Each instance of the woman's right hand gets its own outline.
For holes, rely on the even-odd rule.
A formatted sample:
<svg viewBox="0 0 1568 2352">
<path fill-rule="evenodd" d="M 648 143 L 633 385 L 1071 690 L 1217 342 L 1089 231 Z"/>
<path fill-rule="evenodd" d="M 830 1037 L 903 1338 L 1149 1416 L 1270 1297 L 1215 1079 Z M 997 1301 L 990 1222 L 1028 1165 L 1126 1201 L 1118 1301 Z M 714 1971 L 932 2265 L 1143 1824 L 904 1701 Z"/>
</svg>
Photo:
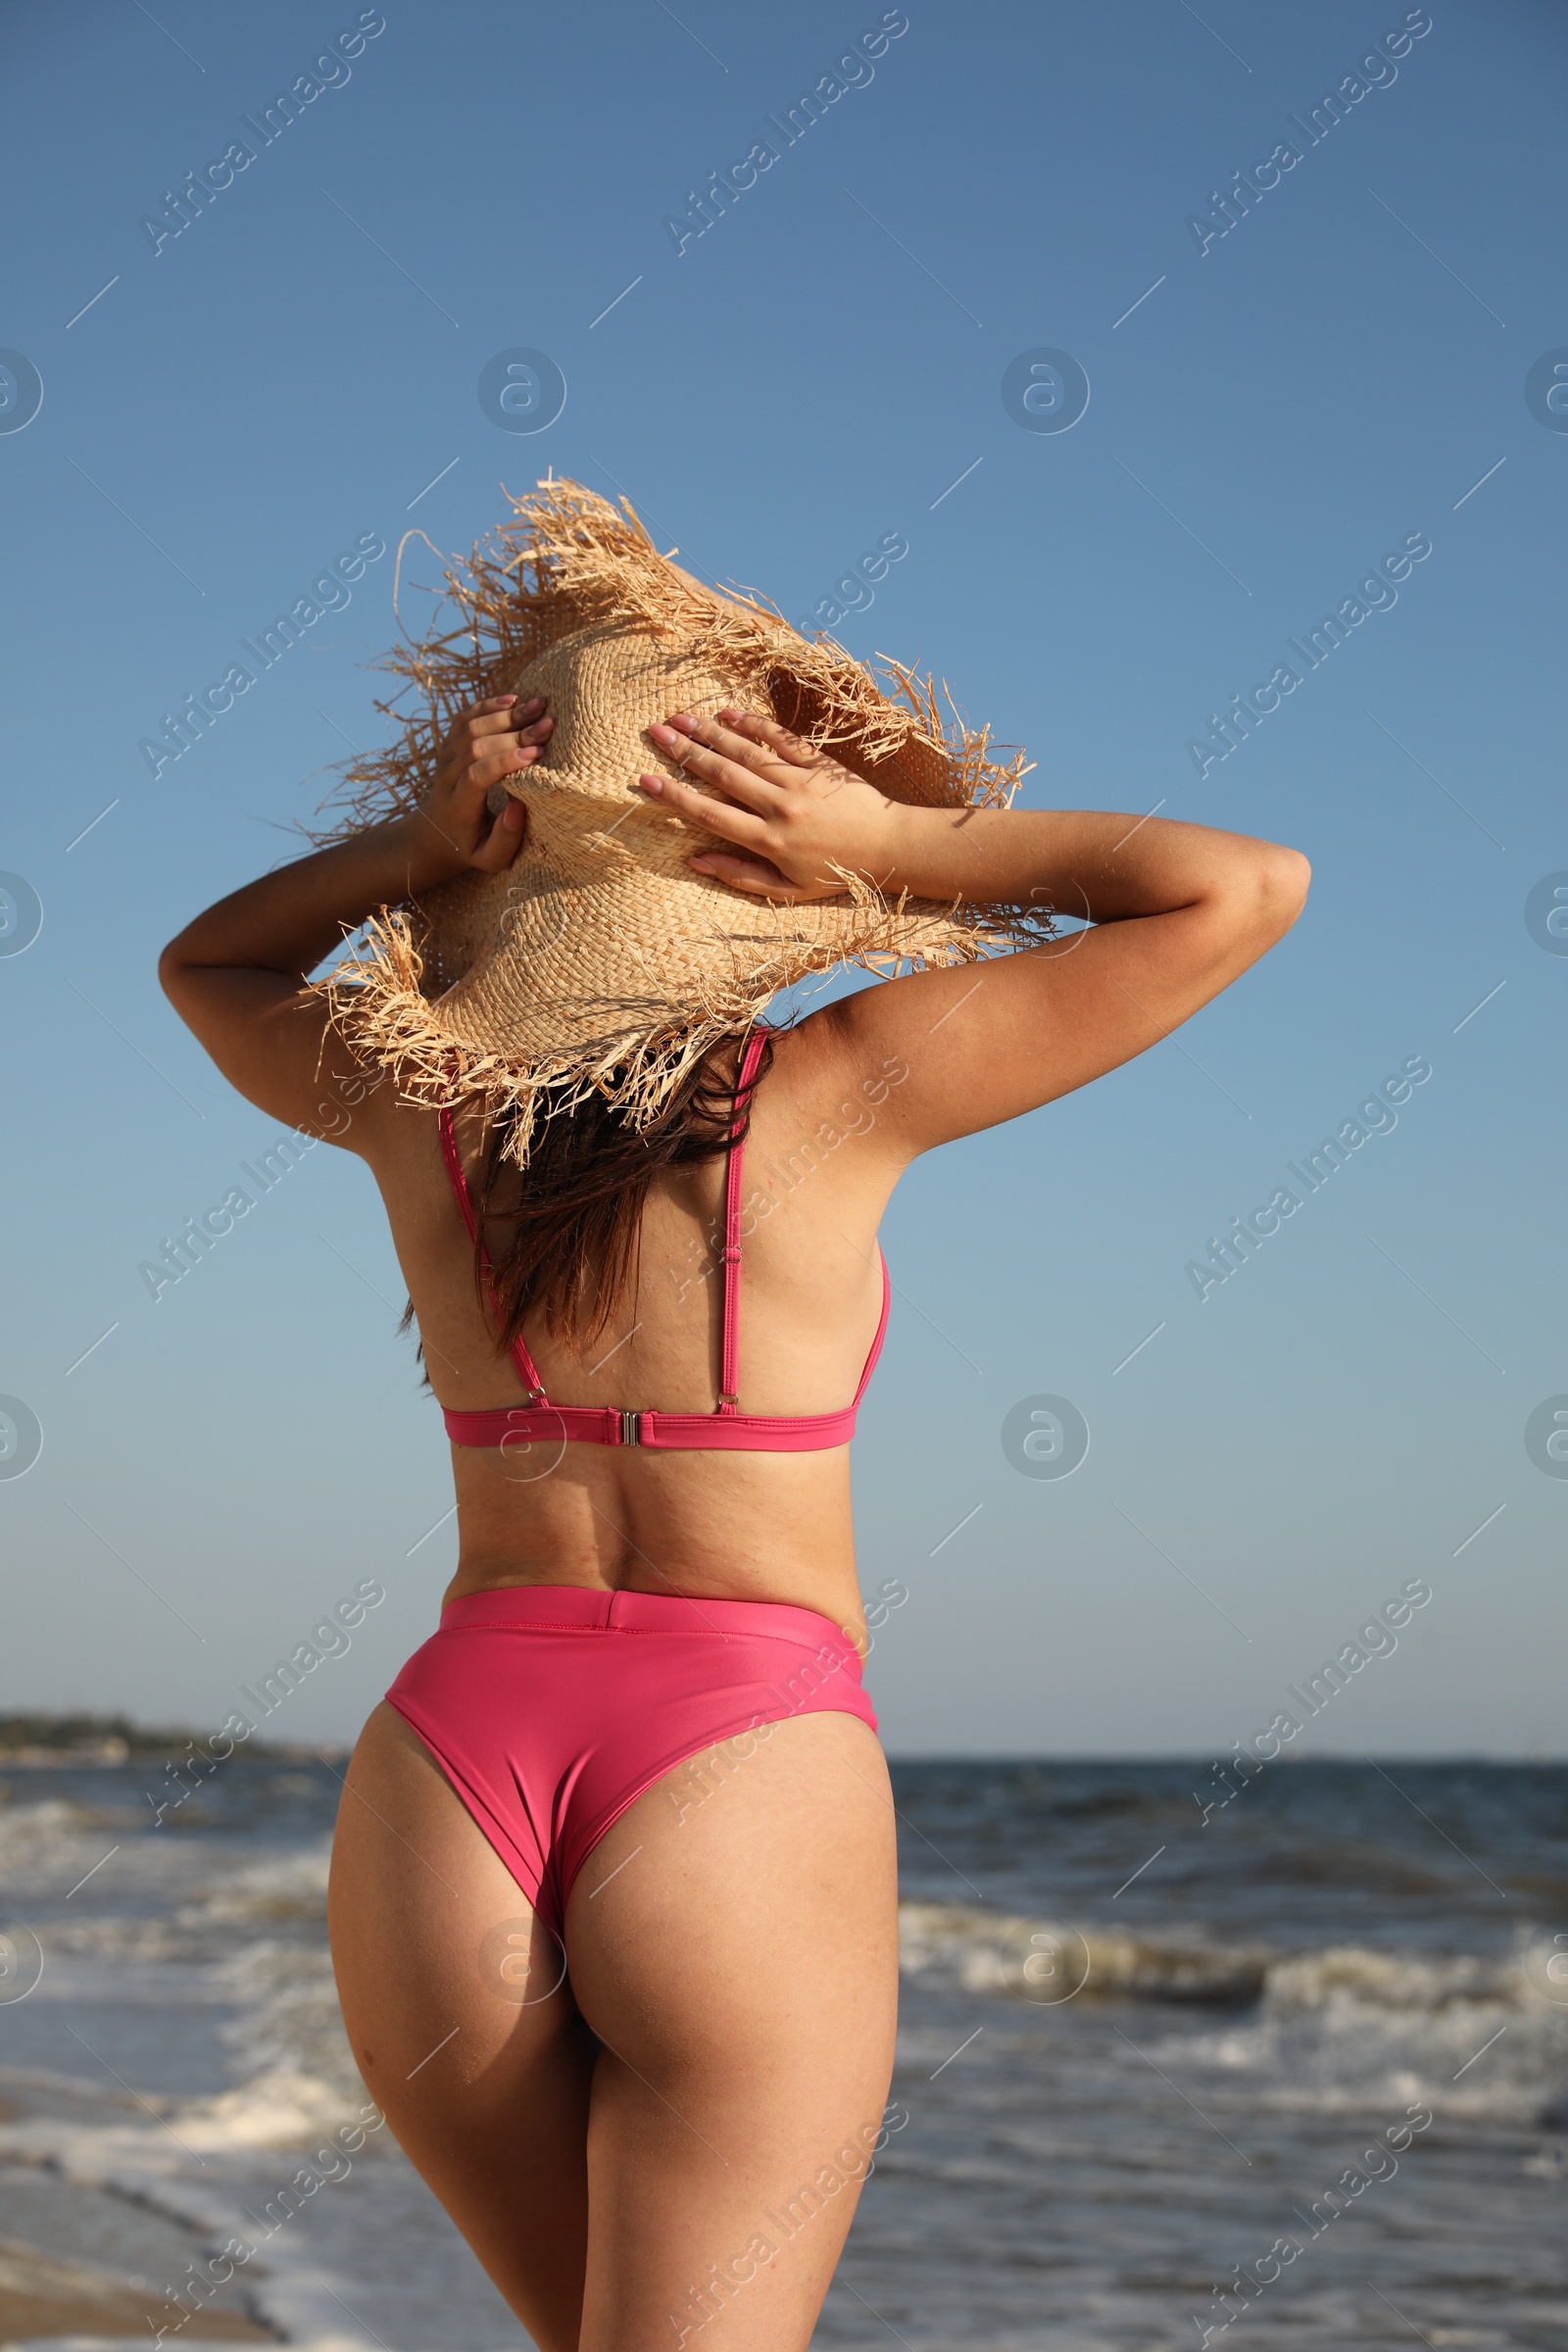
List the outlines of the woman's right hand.
<svg viewBox="0 0 1568 2352">
<path fill-rule="evenodd" d="M 457 717 L 438 756 L 433 781 L 418 805 L 422 869 L 430 855 L 429 827 L 451 852 L 451 876 L 468 868 L 495 872 L 511 866 L 524 838 L 527 812 L 521 801 L 510 796 L 497 813 L 488 806 L 491 788 L 542 759 L 555 723 L 540 696 L 520 704 L 516 695 L 501 695 L 479 703 Z"/>
</svg>

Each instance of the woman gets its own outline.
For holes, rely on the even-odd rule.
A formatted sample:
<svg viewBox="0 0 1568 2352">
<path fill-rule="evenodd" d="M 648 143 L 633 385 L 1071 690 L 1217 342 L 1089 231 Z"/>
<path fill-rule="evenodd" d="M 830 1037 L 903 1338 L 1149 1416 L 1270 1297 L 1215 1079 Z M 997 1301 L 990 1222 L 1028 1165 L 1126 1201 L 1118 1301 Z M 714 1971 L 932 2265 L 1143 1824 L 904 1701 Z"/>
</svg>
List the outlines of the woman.
<svg viewBox="0 0 1568 2352">
<path fill-rule="evenodd" d="M 887 1310 L 876 1229 L 900 1173 L 920 1152 L 1047 1104 L 1166 1037 L 1278 941 L 1301 907 L 1309 869 L 1300 855 L 1250 837 L 1151 817 L 981 806 L 971 737 L 945 770 L 928 702 L 898 721 L 839 656 L 837 720 L 792 730 L 777 715 L 828 708 L 779 685 L 829 673 L 760 607 L 708 597 L 580 493 L 571 529 L 506 588 L 532 615 L 519 690 L 482 695 L 419 754 L 420 795 L 201 914 L 164 953 L 164 986 L 220 1068 L 253 1102 L 361 1154 L 379 1184 L 454 1449 L 460 1556 L 440 1626 L 371 1716 L 352 1759 L 334 1846 L 330 1932 L 354 2057 L 397 2136 L 543 2352 L 661 2352 L 708 2328 L 752 2352 L 797 2352 L 808 2342 L 874 2144 L 892 2071 L 897 1965 L 894 1811 L 858 1663 L 866 1644 L 853 1551 L 847 1438 Z M 756 997 L 777 985 L 786 935 L 802 971 L 867 949 L 866 906 L 958 922 L 1006 908 L 1039 944 L 896 977 L 761 1036 L 710 977 L 615 1026 L 602 1006 L 646 1000 L 601 972 L 654 883 L 686 908 L 663 960 L 684 972 L 717 944 Z M 595 733 L 563 701 L 609 691 L 592 662 L 631 641 L 664 660 L 670 624 L 625 586 L 657 571 L 716 672 L 750 629 L 765 652 L 755 694 L 642 706 L 613 824 L 575 784 Z M 383 926 L 377 973 L 324 996 L 308 978 L 347 930 L 413 902 L 430 913 L 483 905 L 432 979 Z M 540 1043 L 574 983 L 525 994 L 551 953 L 596 1008 L 559 1052 Z M 519 650 L 497 589 L 492 683 Z M 456 638 L 418 675 L 437 710 Z M 1038 910 L 1054 906 L 1091 927 L 1041 939 Z M 588 905 L 598 870 L 621 893 L 612 921 Z M 911 953 L 895 923 L 871 944 Z"/>
</svg>

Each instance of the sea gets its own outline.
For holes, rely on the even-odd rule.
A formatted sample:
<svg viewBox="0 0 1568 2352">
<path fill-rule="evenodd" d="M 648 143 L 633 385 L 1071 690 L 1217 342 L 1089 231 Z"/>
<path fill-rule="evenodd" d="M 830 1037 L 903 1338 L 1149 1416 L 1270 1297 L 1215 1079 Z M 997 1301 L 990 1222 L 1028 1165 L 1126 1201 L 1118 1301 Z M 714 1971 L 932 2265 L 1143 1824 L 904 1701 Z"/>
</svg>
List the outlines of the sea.
<svg viewBox="0 0 1568 2352">
<path fill-rule="evenodd" d="M 1568 2347 L 1568 1766 L 1481 1762 L 1279 1761 L 1246 1780 L 1178 1761 L 940 1761 L 895 1765 L 903 1871 L 903 1997 L 897 2067 L 878 2155 L 813 2342 L 939 2352 L 1136 2352 L 1149 2348 Z M 119 1763 L 0 1769 L 0 2280 L 84 2281 L 116 2323 L 53 2344 L 124 2343 L 133 2324 L 169 2346 L 272 2339 L 339 2352 L 495 2352 L 528 2341 L 384 2129 L 331 2167 L 312 2155 L 366 2108 L 334 2002 L 324 1919 L 327 1861 L 342 1762 L 236 1756 L 157 1823 L 163 1768 L 133 1753 Z M 234 2236 L 256 2249 L 206 2312 L 178 2328 L 171 2289 Z M 303 2166 L 318 2187 L 279 2201 Z"/>
</svg>

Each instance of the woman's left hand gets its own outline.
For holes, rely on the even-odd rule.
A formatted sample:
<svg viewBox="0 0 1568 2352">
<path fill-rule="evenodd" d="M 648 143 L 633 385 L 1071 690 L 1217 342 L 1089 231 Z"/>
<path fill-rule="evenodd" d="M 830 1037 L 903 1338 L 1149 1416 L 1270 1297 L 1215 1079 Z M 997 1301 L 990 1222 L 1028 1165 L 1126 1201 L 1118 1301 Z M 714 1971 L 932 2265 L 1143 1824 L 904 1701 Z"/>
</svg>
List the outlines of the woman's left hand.
<svg viewBox="0 0 1568 2352">
<path fill-rule="evenodd" d="M 772 719 L 737 709 L 724 709 L 714 720 L 681 712 L 647 732 L 687 772 L 712 788 L 709 794 L 653 773 L 639 775 L 641 788 L 694 827 L 719 836 L 728 847 L 696 852 L 686 860 L 694 869 L 751 894 L 785 904 L 809 903 L 845 894 L 847 870 L 880 886 L 895 864 L 900 808 L 873 786 Z"/>
</svg>

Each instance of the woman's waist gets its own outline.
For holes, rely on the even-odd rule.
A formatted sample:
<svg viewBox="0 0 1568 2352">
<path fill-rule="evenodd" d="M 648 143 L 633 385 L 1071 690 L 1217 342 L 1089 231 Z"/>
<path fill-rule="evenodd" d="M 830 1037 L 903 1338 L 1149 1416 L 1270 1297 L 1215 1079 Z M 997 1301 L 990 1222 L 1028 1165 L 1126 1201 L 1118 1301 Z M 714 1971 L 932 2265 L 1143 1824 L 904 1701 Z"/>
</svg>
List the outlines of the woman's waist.
<svg viewBox="0 0 1568 2352">
<path fill-rule="evenodd" d="M 666 1637 L 773 1640 L 858 1668 L 864 1640 L 858 1594 L 852 1620 L 841 1624 L 831 1612 L 793 1599 L 647 1588 L 636 1584 L 612 1586 L 529 1580 L 463 1588 L 456 1579 L 443 1598 L 440 1627 L 442 1635 L 469 1630 L 570 1635 L 606 1633 Z"/>
<path fill-rule="evenodd" d="M 572 1459 L 533 1483 L 514 1479 L 491 1458 L 460 1457 L 456 1464 L 459 1557 L 448 1599 L 491 1590 L 564 1588 L 605 1595 L 618 1592 L 803 1608 L 851 1629 L 863 1641 L 847 1467 L 809 1466 L 805 1457 L 721 1457 L 699 1469 L 695 1456 L 652 1458 L 573 1447 Z"/>
<path fill-rule="evenodd" d="M 806 1580 L 811 1592 L 831 1598 L 856 1585 L 850 1483 L 847 1456 L 664 1455 L 572 1446 L 564 1459 L 546 1451 L 533 1477 L 527 1462 L 455 1449 L 454 1471 L 460 1555 L 466 1583 L 536 1582 L 660 1589 L 667 1582 L 740 1598 L 781 1596 Z"/>
</svg>

